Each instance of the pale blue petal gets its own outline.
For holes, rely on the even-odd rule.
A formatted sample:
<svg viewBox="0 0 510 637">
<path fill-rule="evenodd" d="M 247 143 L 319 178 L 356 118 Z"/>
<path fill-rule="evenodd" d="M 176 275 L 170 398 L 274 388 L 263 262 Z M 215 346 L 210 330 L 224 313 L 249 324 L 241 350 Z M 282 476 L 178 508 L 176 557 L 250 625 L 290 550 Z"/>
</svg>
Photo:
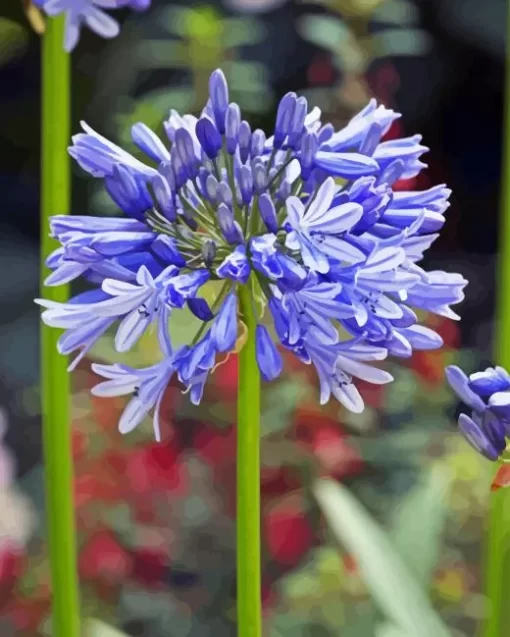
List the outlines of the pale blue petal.
<svg viewBox="0 0 510 637">
<path fill-rule="evenodd" d="M 313 219 L 306 215 L 304 221 L 307 227 L 310 231 L 328 234 L 339 234 L 351 229 L 363 216 L 363 208 L 359 204 L 350 202 L 325 210 L 322 215 L 316 214 Z"/>
<path fill-rule="evenodd" d="M 309 205 L 302 222 L 304 226 L 310 226 L 311 224 L 319 222 L 328 211 L 331 206 L 336 189 L 334 180 L 329 176 L 320 187 L 312 201 Z"/>
<path fill-rule="evenodd" d="M 445 372 L 446 378 L 451 387 L 461 400 L 468 406 L 481 414 L 485 411 L 486 407 L 481 398 L 470 389 L 468 385 L 469 379 L 459 367 L 453 365 L 446 367 Z"/>
<path fill-rule="evenodd" d="M 170 154 L 160 138 L 147 126 L 140 122 L 133 125 L 131 129 L 131 136 L 134 143 L 152 159 L 156 162 L 166 161 L 170 161 Z"/>
<path fill-rule="evenodd" d="M 347 178 L 353 178 L 368 175 L 377 174 L 380 170 L 379 165 L 374 159 L 358 153 L 337 153 L 325 151 L 318 151 L 315 160 L 316 165 L 337 176 Z"/>
</svg>

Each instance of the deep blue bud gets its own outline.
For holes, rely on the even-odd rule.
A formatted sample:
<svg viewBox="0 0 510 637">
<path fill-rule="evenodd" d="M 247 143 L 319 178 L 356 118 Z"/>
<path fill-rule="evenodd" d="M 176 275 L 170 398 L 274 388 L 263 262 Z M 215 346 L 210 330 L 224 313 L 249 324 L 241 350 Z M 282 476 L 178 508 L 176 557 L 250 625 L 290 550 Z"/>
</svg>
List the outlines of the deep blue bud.
<svg viewBox="0 0 510 637">
<path fill-rule="evenodd" d="M 206 322 L 211 321 L 214 317 L 214 315 L 205 299 L 197 297 L 198 298 L 189 298 L 187 301 L 187 305 L 191 312 L 199 319 Z"/>
<path fill-rule="evenodd" d="M 300 160 L 301 172 L 301 176 L 304 181 L 308 180 L 313 166 L 315 157 L 318 147 L 317 134 L 308 132 L 303 135 L 301 142 L 301 155 Z"/>
<path fill-rule="evenodd" d="M 215 159 L 222 147 L 222 139 L 218 130 L 212 121 L 207 117 L 203 117 L 198 120 L 195 130 L 196 135 L 206 155 L 211 159 Z"/>
<path fill-rule="evenodd" d="M 144 184 L 139 182 L 129 169 L 121 164 L 113 166 L 113 175 L 105 179 L 105 187 L 110 196 L 117 205 L 128 214 L 135 217 L 141 217 L 146 210 L 152 207 L 152 202 L 147 189 Z"/>
<path fill-rule="evenodd" d="M 293 118 L 290 127 L 288 144 L 295 149 L 298 146 L 302 136 L 304 127 L 304 123 L 307 113 L 308 107 L 306 97 L 299 97 L 296 102 Z"/>
<path fill-rule="evenodd" d="M 242 162 L 245 164 L 250 154 L 251 136 L 251 129 L 249 123 L 243 120 L 240 125 L 239 132 L 239 143 L 240 157 Z"/>
<path fill-rule="evenodd" d="M 229 94 L 228 87 L 225 76 L 221 70 L 217 69 L 211 74 L 209 82 L 209 90 L 211 105 L 213 111 L 216 124 L 218 129 L 222 135 L 225 131 L 225 118 L 229 102 Z"/>
<path fill-rule="evenodd" d="M 267 193 L 263 193 L 259 199 L 259 208 L 261 217 L 269 232 L 276 233 L 278 229 L 278 224 L 276 212 L 274 204 L 270 197 Z"/>
<path fill-rule="evenodd" d="M 167 180 L 159 173 L 152 178 L 152 186 L 156 202 L 156 206 L 167 219 L 172 222 L 176 220 L 176 211 L 173 199 L 173 194 Z"/>
<path fill-rule="evenodd" d="M 247 166 L 243 165 L 240 169 L 239 174 L 239 180 L 240 190 L 243 202 L 247 205 L 249 204 L 252 198 L 253 194 L 253 177 L 251 169 Z"/>
<path fill-rule="evenodd" d="M 241 113 L 238 105 L 234 103 L 229 105 L 226 113 L 225 122 L 225 132 L 227 152 L 233 155 L 238 145 L 238 139 L 241 120 Z"/>
<path fill-rule="evenodd" d="M 233 211 L 228 206 L 222 203 L 218 206 L 217 213 L 217 217 L 219 226 L 222 233 L 227 242 L 231 244 L 243 243 L 243 236 L 242 231 L 239 225 L 235 220 Z"/>
<path fill-rule="evenodd" d="M 174 147 L 176 148 L 180 158 L 186 169 L 189 177 L 192 178 L 196 175 L 197 169 L 197 159 L 195 155 L 193 140 L 188 130 L 184 128 L 181 128 L 175 131 L 175 138 Z"/>
<path fill-rule="evenodd" d="M 281 100 L 278 107 L 276 119 L 274 139 L 273 146 L 277 149 L 281 148 L 285 139 L 289 133 L 291 125 L 293 121 L 297 101 L 295 93 L 289 92 Z"/>
<path fill-rule="evenodd" d="M 186 167 L 181 158 L 176 146 L 174 145 L 171 150 L 171 165 L 174 173 L 176 189 L 179 189 L 188 179 L 188 173 Z"/>
<path fill-rule="evenodd" d="M 210 173 L 202 166 L 199 169 L 198 173 L 198 177 L 200 192 L 202 196 L 207 197 L 206 181 Z"/>
<path fill-rule="evenodd" d="M 158 258 L 166 265 L 174 265 L 179 267 L 183 267 L 186 265 L 186 261 L 177 249 L 175 240 L 171 237 L 167 235 L 160 234 L 152 244 L 151 249 Z"/>
</svg>

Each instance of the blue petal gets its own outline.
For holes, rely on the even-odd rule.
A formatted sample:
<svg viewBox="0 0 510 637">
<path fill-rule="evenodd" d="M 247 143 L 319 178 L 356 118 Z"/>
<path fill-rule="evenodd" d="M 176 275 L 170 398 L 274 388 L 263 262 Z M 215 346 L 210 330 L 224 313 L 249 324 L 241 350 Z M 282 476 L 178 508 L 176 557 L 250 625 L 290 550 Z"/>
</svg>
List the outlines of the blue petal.
<svg viewBox="0 0 510 637">
<path fill-rule="evenodd" d="M 460 414 L 458 422 L 459 428 L 468 442 L 469 442 L 474 449 L 488 459 L 493 461 L 497 460 L 504 448 L 500 450 L 492 443 L 487 435 L 482 429 L 483 428 L 471 418 L 465 414 Z"/>
<path fill-rule="evenodd" d="M 256 330 L 256 359 L 264 381 L 271 381 L 278 377 L 281 373 L 283 368 L 283 360 L 278 350 L 272 340 L 266 328 L 261 325 L 257 325 Z"/>
<path fill-rule="evenodd" d="M 489 398 L 489 406 L 492 413 L 503 419 L 507 422 L 510 422 L 510 391 L 502 391 L 494 394 Z"/>
<path fill-rule="evenodd" d="M 186 261 L 177 249 L 175 239 L 167 235 L 158 235 L 158 236 L 151 246 L 151 250 L 166 264 L 172 264 L 181 267 L 186 266 Z"/>
<path fill-rule="evenodd" d="M 230 254 L 228 255 L 216 270 L 216 272 L 220 278 L 229 278 L 237 282 L 244 284 L 247 282 L 251 272 L 249 262 L 246 256 L 246 249 L 244 245 L 240 245 Z"/>
<path fill-rule="evenodd" d="M 154 233 L 149 231 L 143 232 L 104 232 L 93 235 L 90 245 L 95 251 L 104 256 L 108 257 L 115 256 L 128 252 L 141 250 L 149 245 L 154 241 L 155 237 Z"/>
<path fill-rule="evenodd" d="M 211 330 L 211 336 L 219 352 L 227 352 L 233 350 L 237 339 L 238 328 L 237 317 L 237 298 L 235 294 L 230 294 L 225 301 L 215 320 Z"/>
<path fill-rule="evenodd" d="M 131 129 L 131 136 L 134 143 L 152 159 L 156 162 L 167 161 L 170 159 L 170 155 L 167 149 L 159 137 L 147 126 L 140 122 L 133 125 Z"/>
<path fill-rule="evenodd" d="M 206 300 L 202 298 L 197 297 L 197 298 L 188 299 L 187 302 L 188 307 L 193 314 L 198 318 L 203 321 L 209 321 L 213 319 L 214 315 L 211 310 Z"/>
<path fill-rule="evenodd" d="M 465 404 L 480 413 L 484 413 L 486 406 L 479 396 L 470 389 L 468 385 L 469 379 L 460 368 L 454 365 L 446 367 L 445 372 L 446 378 L 451 387 L 454 391 Z"/>
<path fill-rule="evenodd" d="M 318 151 L 315 158 L 315 164 L 327 171 L 336 176 L 347 178 L 352 178 L 375 174 L 379 172 L 379 165 L 373 158 L 357 153 L 338 153 L 326 151 Z"/>
<path fill-rule="evenodd" d="M 498 392 L 504 392 L 510 389 L 510 378 L 505 370 L 501 368 L 493 369 L 489 368 L 484 371 L 471 374 L 469 378 L 469 385 L 470 389 L 480 396 L 483 397 L 489 396 Z"/>
</svg>

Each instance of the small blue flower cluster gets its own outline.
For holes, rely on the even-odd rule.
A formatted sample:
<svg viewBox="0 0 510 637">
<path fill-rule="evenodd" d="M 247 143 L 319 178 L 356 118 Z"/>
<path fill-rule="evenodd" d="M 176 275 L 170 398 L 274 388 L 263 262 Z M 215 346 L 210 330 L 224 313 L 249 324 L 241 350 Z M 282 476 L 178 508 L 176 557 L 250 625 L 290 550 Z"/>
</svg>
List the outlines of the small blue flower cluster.
<svg viewBox="0 0 510 637">
<path fill-rule="evenodd" d="M 235 103 L 231 103 L 225 77 L 219 69 L 210 78 L 210 98 L 199 118 L 172 112 L 164 125 L 169 144 L 140 122 L 132 127 L 132 140 L 152 161 L 145 164 L 83 124 L 84 132 L 74 137 L 70 153 L 80 166 L 93 176 L 103 179 L 107 190 L 126 218 L 52 217 L 51 233 L 62 245 L 47 260 L 52 272 L 45 284 L 60 285 L 81 276 L 96 287 L 64 304 L 38 300 L 46 309 L 41 317 L 47 325 L 66 329 L 57 346 L 63 354 L 81 351 L 72 368 L 104 332 L 119 320 L 114 345 L 120 353 L 130 349 L 149 326 L 156 323 L 163 356 L 162 362 L 146 369 L 97 365 L 93 369 L 108 379 L 94 390 L 100 396 L 134 394 L 120 422 L 121 431 L 130 431 L 154 407 L 157 433 L 159 407 L 166 386 L 174 374 L 189 392 L 192 403 L 198 403 L 217 356 L 232 351 L 238 339 L 237 287 L 248 285 L 253 298 L 267 306 L 279 344 L 318 370 L 323 404 L 333 395 L 354 413 L 362 411 L 364 404 L 352 377 L 379 384 L 393 380 L 388 373 L 368 363 L 390 356 L 409 357 L 413 351 L 439 348 L 443 340 L 432 330 L 419 324 L 414 308 L 457 319 L 449 305 L 461 302 L 466 281 L 459 275 L 436 271 L 427 273 L 417 264 L 442 227 L 450 191 L 441 185 L 422 192 L 392 191 L 396 179 L 413 177 L 425 166 L 419 159 L 426 149 L 418 135 L 394 141 L 380 141 L 398 115 L 372 101 L 340 131 L 321 123 L 319 108 L 308 112 L 306 99 L 289 92 L 278 105 L 274 134 L 267 138 L 261 129 L 252 130 Z M 256 343 L 258 368 L 267 382 L 282 372 L 282 357 L 259 312 Z M 167 332 L 170 314 L 185 306 L 204 323 L 192 344 L 174 351 Z M 212 281 L 224 282 L 215 303 L 210 306 L 200 291 Z"/>
<path fill-rule="evenodd" d="M 66 19 L 64 48 L 68 52 L 72 51 L 78 43 L 81 28 L 83 24 L 87 25 L 90 29 L 103 38 L 113 38 L 117 36 L 120 30 L 118 22 L 104 11 L 104 9 L 112 9 L 129 8 L 136 11 L 144 11 L 150 7 L 151 0 L 33 0 L 35 6 L 40 7 L 48 16 L 53 17 L 65 13 Z"/>
<path fill-rule="evenodd" d="M 461 369 L 456 366 L 449 366 L 446 370 L 446 377 L 451 387 L 459 397 L 472 411 L 471 417 L 464 413 L 460 415 L 458 421 L 459 428 L 469 443 L 479 452 L 489 460 L 497 461 L 506 449 L 506 437 L 510 437 L 510 376 L 506 370 L 501 367 L 489 368 L 482 372 L 473 373 L 468 378 Z"/>
</svg>

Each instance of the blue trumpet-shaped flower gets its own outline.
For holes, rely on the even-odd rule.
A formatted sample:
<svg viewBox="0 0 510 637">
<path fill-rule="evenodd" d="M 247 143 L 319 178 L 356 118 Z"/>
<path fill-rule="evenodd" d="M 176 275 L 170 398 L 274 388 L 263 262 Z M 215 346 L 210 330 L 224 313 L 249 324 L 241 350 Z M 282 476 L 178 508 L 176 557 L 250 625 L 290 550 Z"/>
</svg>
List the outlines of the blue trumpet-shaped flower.
<svg viewBox="0 0 510 637">
<path fill-rule="evenodd" d="M 116 37 L 119 33 L 120 29 L 119 23 L 107 13 L 104 9 L 112 9 L 129 8 L 136 11 L 143 11 L 150 7 L 151 0 L 34 0 L 35 5 L 43 9 L 48 16 L 52 17 L 62 14 L 66 16 L 65 38 L 64 45 L 65 50 L 69 52 L 73 50 L 77 44 L 80 36 L 81 26 L 86 25 L 99 36 L 107 39 Z"/>
<path fill-rule="evenodd" d="M 446 376 L 450 385 L 458 396 L 471 410 L 471 416 L 463 413 L 459 416 L 458 424 L 461 431 L 470 444 L 478 451 L 487 458 L 494 461 L 498 459 L 506 449 L 506 438 L 510 436 L 510 376 L 505 369 L 500 367 L 492 368 L 466 376 L 462 370 L 456 366 L 449 366 L 446 370 Z"/>
<path fill-rule="evenodd" d="M 399 115 L 373 102 L 339 131 L 321 122 L 319 109 L 308 110 L 306 99 L 289 92 L 279 103 L 273 136 L 252 128 L 230 98 L 225 76 L 217 69 L 210 78 L 208 102 L 198 117 L 172 112 L 164 124 L 165 142 L 142 123 L 132 127 L 132 140 L 148 158 L 142 162 L 83 124 L 84 131 L 73 138 L 70 154 L 90 175 L 103 180 L 108 193 L 125 214 L 125 218 L 53 217 L 49 231 L 61 245 L 48 259 L 48 285 L 58 285 L 82 276 L 94 289 L 63 304 L 39 300 L 45 309 L 41 317 L 48 324 L 65 330 L 58 343 L 61 353 L 79 352 L 73 366 L 105 331 L 115 329 L 114 344 L 119 353 L 128 350 L 151 325 L 158 329 L 163 361 L 143 371 L 120 366 L 94 368 L 107 379 L 97 391 L 102 394 L 134 394 L 120 425 L 124 432 L 133 427 L 152 409 L 157 414 L 166 385 L 174 376 L 195 403 L 200 402 L 207 378 L 221 360 L 239 345 L 240 320 L 237 296 L 238 286 L 249 286 L 257 324 L 254 329 L 257 362 L 265 382 L 279 377 L 283 366 L 280 349 L 284 348 L 318 371 L 322 403 L 334 396 L 349 409 L 359 412 L 364 406 L 354 379 L 375 383 L 389 383 L 391 376 L 376 366 L 388 355 L 407 357 L 415 350 L 441 347 L 441 337 L 420 323 L 413 307 L 457 319 L 450 306 L 461 301 L 466 282 L 460 275 L 425 271 L 418 263 L 442 226 L 450 192 L 444 185 L 421 192 L 393 191 L 394 181 L 420 171 L 424 149 L 418 136 L 386 143 L 384 134 Z M 203 323 L 190 344 L 173 351 L 168 338 L 169 320 L 185 306 Z M 264 325 L 264 306 L 275 330 Z"/>
</svg>

